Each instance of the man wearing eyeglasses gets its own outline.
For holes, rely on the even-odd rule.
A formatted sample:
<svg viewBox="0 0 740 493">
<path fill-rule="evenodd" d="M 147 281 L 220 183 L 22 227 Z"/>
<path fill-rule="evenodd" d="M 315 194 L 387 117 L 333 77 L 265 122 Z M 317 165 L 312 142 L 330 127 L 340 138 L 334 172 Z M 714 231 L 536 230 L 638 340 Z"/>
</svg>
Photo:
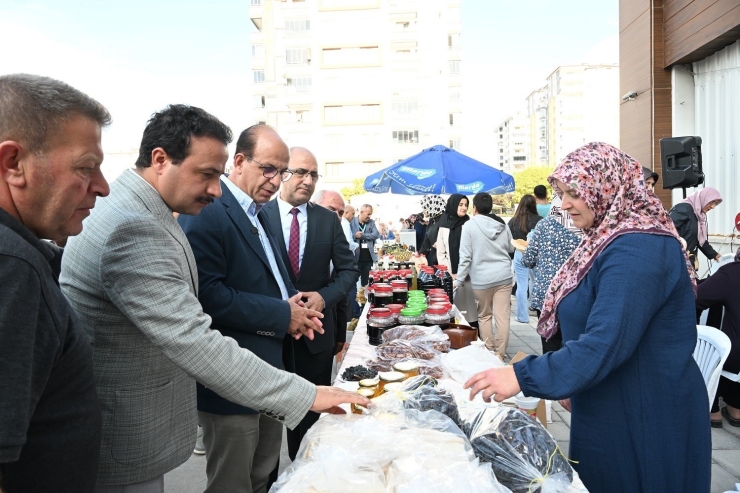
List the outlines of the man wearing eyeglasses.
<svg viewBox="0 0 740 493">
<path fill-rule="evenodd" d="M 335 213 L 310 202 L 320 176 L 315 156 L 305 148 L 295 147 L 290 150 L 289 170 L 293 176 L 283 183 L 279 197 L 266 205 L 264 209 L 277 240 L 292 283 L 303 293 L 306 307 L 323 312 L 324 334 L 318 335 L 312 340 L 290 341 L 294 355 L 295 373 L 318 385 L 331 385 L 332 357 L 341 350 L 346 339 L 346 327 L 336 327 L 334 306 L 345 297 L 359 277 L 359 271 L 356 266 L 338 217 Z M 291 460 L 295 459 L 302 438 L 319 417 L 318 413 L 309 413 L 295 429 L 288 431 L 288 447 Z"/>
<path fill-rule="evenodd" d="M 315 309 L 315 303 L 304 304 L 301 299 L 312 294 L 297 293 L 288 273 L 290 265 L 283 262 L 278 245 L 270 230 L 263 207 L 278 190 L 282 181 L 290 178 L 288 147 L 273 129 L 265 125 L 255 125 L 243 131 L 237 141 L 232 174 L 221 177 L 221 197 L 197 216 L 180 215 L 178 220 L 190 243 L 197 263 L 200 289 L 199 298 L 204 310 L 213 320 L 212 329 L 232 338 L 277 369 L 284 363 L 287 370 L 294 371 L 292 345 L 286 344 L 287 351 L 284 355 L 284 342 L 292 334 L 311 328 L 315 338 L 333 337 L 332 333 L 321 334 L 321 309 Z M 248 492 L 264 492 L 271 472 L 277 464 L 282 440 L 282 423 L 222 396 L 215 389 L 197 385 L 198 414 L 206 453 L 207 492 L 233 491 Z"/>
</svg>

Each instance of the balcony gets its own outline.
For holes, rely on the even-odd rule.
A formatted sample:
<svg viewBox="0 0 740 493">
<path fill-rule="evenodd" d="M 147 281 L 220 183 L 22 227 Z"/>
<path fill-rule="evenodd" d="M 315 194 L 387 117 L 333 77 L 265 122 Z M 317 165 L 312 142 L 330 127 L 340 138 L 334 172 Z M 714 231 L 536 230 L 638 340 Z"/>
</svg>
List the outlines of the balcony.
<svg viewBox="0 0 740 493">
<path fill-rule="evenodd" d="M 263 0 L 250 0 L 249 14 L 251 20 L 257 29 L 261 31 L 262 29 L 263 8 L 262 5 Z"/>
</svg>

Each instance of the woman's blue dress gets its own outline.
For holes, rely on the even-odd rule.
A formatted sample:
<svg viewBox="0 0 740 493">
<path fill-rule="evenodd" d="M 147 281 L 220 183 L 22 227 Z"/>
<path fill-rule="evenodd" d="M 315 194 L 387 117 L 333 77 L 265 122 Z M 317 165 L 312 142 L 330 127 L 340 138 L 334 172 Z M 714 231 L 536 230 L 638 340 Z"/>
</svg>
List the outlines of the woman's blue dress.
<svg viewBox="0 0 740 493">
<path fill-rule="evenodd" d="M 541 357 L 530 356 L 513 366 L 524 395 L 551 399 L 571 398 L 572 413 L 571 424 L 570 458 L 578 462 L 574 467 L 591 493 L 643 492 L 648 493 L 705 493 L 710 491 L 711 445 L 708 397 L 703 378 L 692 356 L 697 338 L 693 292 L 679 243 L 671 237 L 636 233 L 618 237 L 603 251 L 579 286 L 562 300 L 557 310 L 564 344 L 560 350 Z"/>
</svg>

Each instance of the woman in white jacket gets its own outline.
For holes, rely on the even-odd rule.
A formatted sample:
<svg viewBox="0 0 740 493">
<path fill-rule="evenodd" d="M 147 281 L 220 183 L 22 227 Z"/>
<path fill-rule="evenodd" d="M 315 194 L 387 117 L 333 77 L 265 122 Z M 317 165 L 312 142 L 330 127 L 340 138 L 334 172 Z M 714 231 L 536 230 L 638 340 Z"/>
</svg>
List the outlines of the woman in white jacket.
<svg viewBox="0 0 740 493">
<path fill-rule="evenodd" d="M 478 307 L 479 332 L 488 349 L 493 351 L 504 361 L 509 338 L 512 282 L 512 270 L 510 254 L 514 250 L 511 233 L 507 227 L 488 216 L 492 208 L 492 199 L 489 193 L 477 193 L 473 200 L 473 218 L 463 226 L 460 244 L 457 278 L 455 282 L 457 286 L 471 285 Z M 494 334 L 491 318 L 495 318 L 496 329 Z"/>
</svg>

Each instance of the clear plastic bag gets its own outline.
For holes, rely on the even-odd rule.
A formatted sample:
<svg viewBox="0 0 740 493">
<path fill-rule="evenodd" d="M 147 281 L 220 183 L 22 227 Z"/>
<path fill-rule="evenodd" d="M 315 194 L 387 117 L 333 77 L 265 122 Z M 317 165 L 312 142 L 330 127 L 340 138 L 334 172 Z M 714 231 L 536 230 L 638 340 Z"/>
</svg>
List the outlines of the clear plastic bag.
<svg viewBox="0 0 740 493">
<path fill-rule="evenodd" d="M 455 491 L 478 493 L 505 493 L 509 491 L 498 483 L 489 464 L 481 463 L 475 456 L 467 439 L 451 420 L 438 412 L 405 409 L 397 394 L 389 394 L 379 399 L 368 415 L 324 416 L 309 430 L 302 442 L 296 460 L 281 474 L 269 493 L 444 493 Z"/>
<path fill-rule="evenodd" d="M 500 367 L 505 365 L 500 358 L 486 349 L 483 343 L 477 341 L 466 347 L 451 352 L 442 356 L 442 361 L 444 369 L 450 376 L 453 379 L 460 383 L 464 383 L 477 373 L 493 367 Z"/>
<path fill-rule="evenodd" d="M 365 360 L 364 365 L 369 368 L 378 372 L 385 371 L 392 371 L 395 363 L 406 361 L 413 361 L 419 365 L 419 374 L 429 376 L 435 378 L 444 378 L 448 375 L 444 371 L 441 359 L 437 355 L 435 357 L 429 360 L 413 358 L 390 359 L 378 358 L 371 360 Z"/>
<path fill-rule="evenodd" d="M 470 440 L 477 457 L 482 461 L 491 463 L 495 474 L 500 483 L 515 493 L 567 493 L 571 491 L 571 484 L 574 479 L 574 472 L 567 460 L 562 454 L 555 440 L 538 422 L 519 410 L 507 407 L 494 407 L 486 409 L 463 422 L 463 430 Z"/>
<path fill-rule="evenodd" d="M 413 325 L 401 325 L 388 330 L 384 331 L 382 336 L 384 343 L 389 343 L 395 341 L 407 341 L 415 343 L 423 344 L 438 352 L 449 352 L 450 348 L 450 344 L 449 337 L 437 326 L 426 327 Z"/>
<path fill-rule="evenodd" d="M 414 409 L 422 411 L 428 411 L 433 410 L 445 415 L 453 421 L 458 427 L 462 427 L 462 422 L 455 399 L 454 395 L 450 392 L 439 386 L 436 380 L 427 376 L 418 376 L 405 381 L 401 388 L 401 398 L 406 409 Z"/>
</svg>

